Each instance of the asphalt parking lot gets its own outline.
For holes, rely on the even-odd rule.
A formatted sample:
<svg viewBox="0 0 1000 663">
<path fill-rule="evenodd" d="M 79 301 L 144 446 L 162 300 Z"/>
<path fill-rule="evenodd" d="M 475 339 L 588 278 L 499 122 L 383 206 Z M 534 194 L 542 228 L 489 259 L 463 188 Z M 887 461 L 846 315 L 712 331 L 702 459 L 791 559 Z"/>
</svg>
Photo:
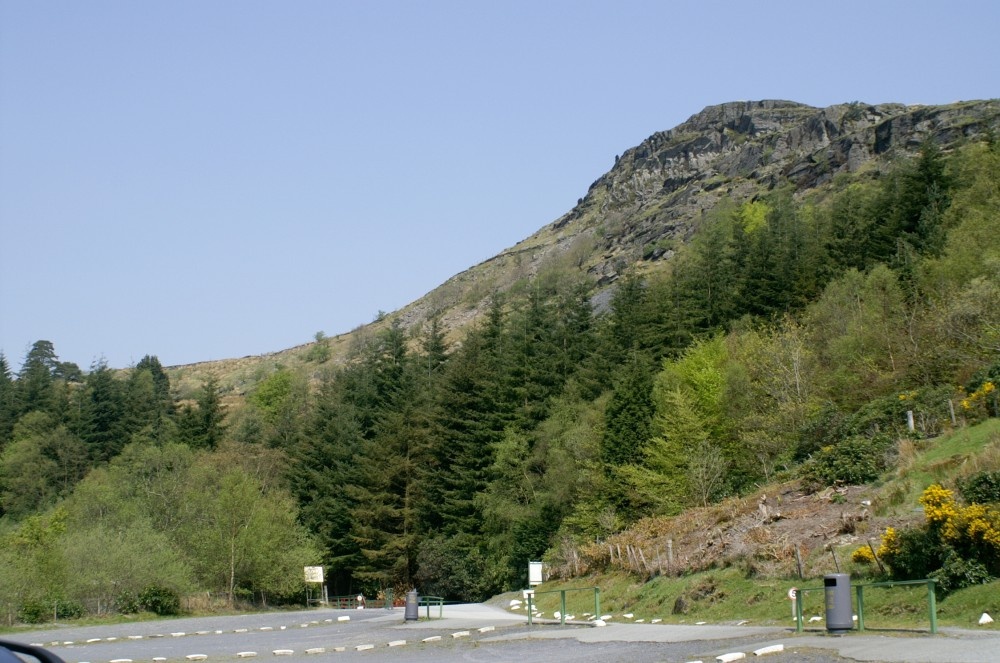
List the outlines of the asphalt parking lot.
<svg viewBox="0 0 1000 663">
<path fill-rule="evenodd" d="M 473 661 L 477 662 L 572 661 L 646 662 L 663 661 L 715 661 L 722 655 L 743 653 L 752 660 L 755 651 L 781 649 L 759 656 L 777 662 L 829 663 L 846 660 L 927 663 L 981 663 L 1000 660 L 1000 631 L 948 631 L 935 636 L 911 633 L 873 633 L 832 636 L 820 630 L 797 635 L 792 628 L 715 625 L 676 625 L 621 623 L 610 620 L 607 626 L 546 623 L 529 626 L 524 616 L 485 604 L 446 606 L 443 618 L 406 622 L 402 610 L 315 610 L 216 617 L 190 618 L 98 626 L 49 628 L 4 636 L 20 642 L 42 644 L 70 663 L 179 663 L 267 658 L 287 663 L 334 661 Z"/>
</svg>

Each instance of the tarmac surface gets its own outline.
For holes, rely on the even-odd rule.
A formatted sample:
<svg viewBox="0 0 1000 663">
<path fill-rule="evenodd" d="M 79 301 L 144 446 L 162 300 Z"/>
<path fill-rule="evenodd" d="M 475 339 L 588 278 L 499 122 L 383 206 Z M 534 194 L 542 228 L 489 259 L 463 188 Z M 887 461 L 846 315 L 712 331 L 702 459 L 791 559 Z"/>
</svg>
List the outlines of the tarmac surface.
<svg viewBox="0 0 1000 663">
<path fill-rule="evenodd" d="M 775 662 L 832 663 L 843 661 L 867 661 L 887 663 L 1000 663 L 1000 631 L 943 629 L 937 634 L 910 632 L 854 632 L 839 636 L 813 630 L 799 635 L 791 628 L 776 626 L 680 625 L 619 623 L 615 616 L 603 627 L 579 621 L 561 625 L 550 620 L 529 626 L 525 615 L 482 604 L 445 605 L 442 618 L 437 618 L 437 608 L 432 608 L 430 620 L 422 608 L 420 621 L 405 622 L 403 609 L 338 610 L 319 608 L 311 610 L 216 617 L 188 618 L 85 627 L 52 627 L 1 636 L 19 642 L 42 644 L 69 663 L 187 663 L 191 661 L 230 661 L 246 658 L 277 658 L 282 663 L 341 661 L 467 661 L 488 663 L 539 661 L 677 662 L 712 661 L 742 652 L 749 659 L 760 658 Z"/>
</svg>

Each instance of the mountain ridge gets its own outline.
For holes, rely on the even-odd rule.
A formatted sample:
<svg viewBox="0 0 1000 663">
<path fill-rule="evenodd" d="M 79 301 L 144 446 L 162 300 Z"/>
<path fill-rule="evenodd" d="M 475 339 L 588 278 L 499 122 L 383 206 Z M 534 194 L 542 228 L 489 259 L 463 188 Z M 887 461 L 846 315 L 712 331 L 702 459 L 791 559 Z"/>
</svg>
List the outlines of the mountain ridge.
<svg viewBox="0 0 1000 663">
<path fill-rule="evenodd" d="M 490 296 L 560 264 L 587 272 L 598 291 L 594 301 L 629 269 L 668 262 L 678 246 L 690 240 L 706 213 L 727 198 L 739 204 L 775 187 L 789 186 L 797 196 L 831 183 L 838 174 L 887 169 L 895 158 L 913 155 L 927 139 L 947 151 L 965 140 L 1000 129 L 1000 98 L 934 106 L 851 102 L 820 108 L 785 100 L 734 101 L 708 106 L 671 129 L 656 132 L 614 158 L 614 166 L 594 181 L 572 209 L 511 247 L 452 276 L 420 298 L 368 324 L 322 341 L 330 345 L 329 360 L 342 363 L 355 339 L 394 319 L 412 331 L 436 317 L 451 343 L 480 316 Z M 253 365 L 269 361 L 281 363 L 312 351 L 315 341 L 266 354 L 172 366 L 174 372 L 207 367 L 215 375 L 226 375 L 234 362 Z"/>
</svg>

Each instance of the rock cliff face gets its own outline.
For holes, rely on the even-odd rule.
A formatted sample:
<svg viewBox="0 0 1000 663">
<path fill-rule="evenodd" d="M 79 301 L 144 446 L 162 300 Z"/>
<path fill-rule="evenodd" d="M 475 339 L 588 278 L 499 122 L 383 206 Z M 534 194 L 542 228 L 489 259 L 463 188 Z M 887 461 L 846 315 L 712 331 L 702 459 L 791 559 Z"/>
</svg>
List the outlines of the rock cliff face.
<svg viewBox="0 0 1000 663">
<path fill-rule="evenodd" d="M 701 216 L 726 197 L 738 203 L 779 186 L 790 186 L 798 194 L 823 185 L 840 173 L 885 169 L 894 159 L 912 156 L 927 139 L 947 150 L 968 139 L 1000 130 L 1000 100 L 964 102 L 943 106 L 869 105 L 857 102 L 818 108 L 790 101 L 768 100 L 727 103 L 706 108 L 675 128 L 654 134 L 616 159 L 611 170 L 592 184 L 573 209 L 519 244 L 448 280 L 445 284 L 399 312 L 406 327 L 420 323 L 432 314 L 441 316 L 445 328 L 458 329 L 477 317 L 486 296 L 559 261 L 586 269 L 599 285 L 609 285 L 638 261 L 653 262 L 670 259 L 677 244 L 685 242 L 696 232 Z"/>
<path fill-rule="evenodd" d="M 924 141 L 933 141 L 946 150 L 963 141 L 1000 128 L 1000 101 L 966 102 L 945 106 L 868 105 L 856 102 L 819 109 L 790 101 L 769 100 L 749 102 L 733 102 L 706 108 L 672 130 L 657 133 L 617 157 L 613 168 L 595 182 L 576 207 L 551 225 L 551 231 L 582 232 L 598 220 L 602 258 L 589 267 L 600 283 L 612 282 L 624 267 L 640 259 L 667 259 L 672 253 L 663 240 L 686 241 L 694 231 L 699 217 L 725 197 L 740 201 L 777 186 L 789 185 L 799 192 L 822 185 L 841 172 L 854 172 L 864 168 L 883 168 L 895 158 L 916 152 Z"/>
</svg>

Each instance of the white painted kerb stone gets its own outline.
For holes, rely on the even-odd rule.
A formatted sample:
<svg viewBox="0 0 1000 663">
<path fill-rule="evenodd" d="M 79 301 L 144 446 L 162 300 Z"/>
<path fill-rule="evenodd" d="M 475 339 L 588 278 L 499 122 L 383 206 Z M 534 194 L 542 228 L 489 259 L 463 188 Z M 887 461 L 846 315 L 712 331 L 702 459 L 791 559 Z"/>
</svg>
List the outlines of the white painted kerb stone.
<svg viewBox="0 0 1000 663">
<path fill-rule="evenodd" d="M 732 652 L 734 653 L 729 653 L 718 656 L 716 659 L 720 663 L 729 663 L 733 661 L 742 660 L 746 658 L 746 654 L 743 652 Z"/>
<path fill-rule="evenodd" d="M 783 644 L 777 644 L 757 649 L 752 653 L 756 656 L 760 656 L 768 654 L 783 652 L 784 650 Z"/>
</svg>

